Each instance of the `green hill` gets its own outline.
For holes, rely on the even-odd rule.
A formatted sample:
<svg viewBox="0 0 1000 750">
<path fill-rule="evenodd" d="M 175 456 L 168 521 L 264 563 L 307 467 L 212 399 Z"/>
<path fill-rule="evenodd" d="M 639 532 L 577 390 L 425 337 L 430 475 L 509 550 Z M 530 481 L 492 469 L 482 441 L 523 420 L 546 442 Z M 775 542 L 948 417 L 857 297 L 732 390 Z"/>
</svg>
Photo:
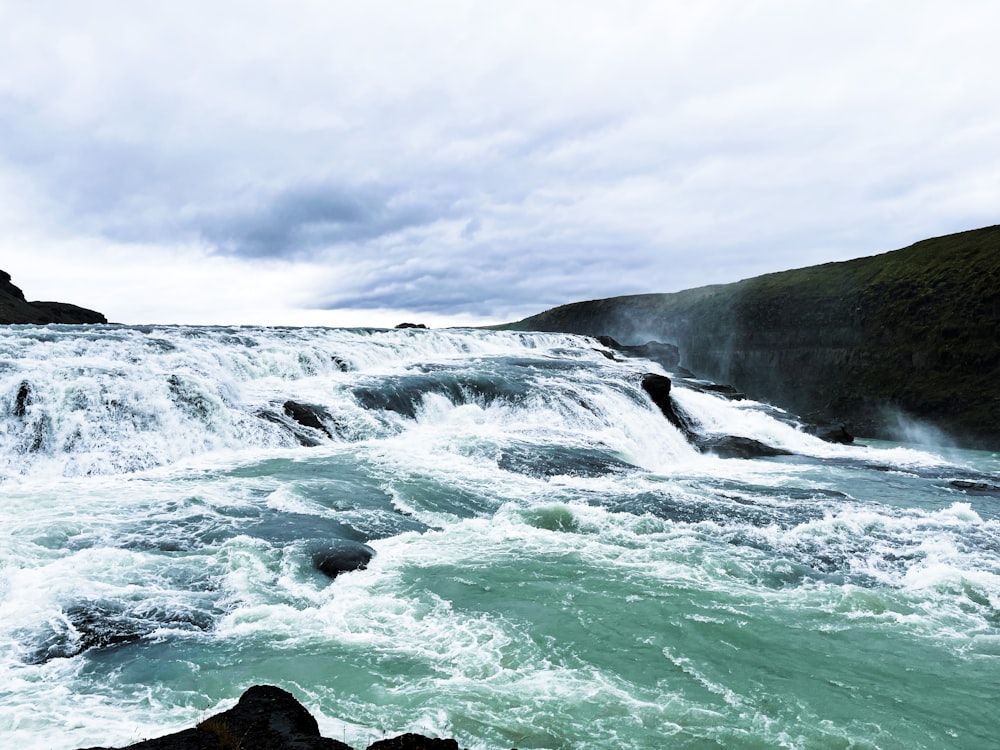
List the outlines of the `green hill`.
<svg viewBox="0 0 1000 750">
<path fill-rule="evenodd" d="M 566 304 L 506 326 L 511 329 L 561 331 L 611 336 L 627 344 L 653 339 L 674 343 L 680 348 L 683 366 L 704 377 L 731 383 L 755 398 L 769 400 L 815 420 L 843 422 L 863 436 L 884 436 L 898 413 L 933 424 L 964 445 L 1000 447 L 1000 225 L 921 241 L 909 247 L 870 257 L 765 275 L 730 284 L 710 286 L 668 294 L 646 294 Z"/>
</svg>

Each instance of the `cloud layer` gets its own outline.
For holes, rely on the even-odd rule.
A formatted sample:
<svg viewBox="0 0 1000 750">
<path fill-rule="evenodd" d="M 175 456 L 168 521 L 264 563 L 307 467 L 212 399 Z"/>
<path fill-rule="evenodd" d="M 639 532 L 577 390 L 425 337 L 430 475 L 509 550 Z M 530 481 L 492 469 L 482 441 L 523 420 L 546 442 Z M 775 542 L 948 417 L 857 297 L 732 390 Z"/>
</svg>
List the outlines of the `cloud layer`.
<svg viewBox="0 0 1000 750">
<path fill-rule="evenodd" d="M 504 321 L 575 299 L 678 289 L 892 249 L 929 236 L 997 222 L 1000 170 L 993 158 L 1000 134 L 997 37 L 1000 6 L 983 1 L 807 4 L 786 0 L 751 2 L 398 3 L 280 2 L 134 4 L 99 0 L 81 5 L 67 0 L 8 8 L 0 62 L 0 264 L 25 289 L 44 288 L 133 323 L 166 315 L 173 321 L 283 323 L 293 319 L 334 325 L 420 314 L 441 322 Z M 168 300 L 135 299 L 109 280 L 108 267 L 152 277 L 168 297 L 172 284 L 210 296 L 222 277 L 233 286 L 214 306 L 207 300 L 171 308 Z"/>
</svg>

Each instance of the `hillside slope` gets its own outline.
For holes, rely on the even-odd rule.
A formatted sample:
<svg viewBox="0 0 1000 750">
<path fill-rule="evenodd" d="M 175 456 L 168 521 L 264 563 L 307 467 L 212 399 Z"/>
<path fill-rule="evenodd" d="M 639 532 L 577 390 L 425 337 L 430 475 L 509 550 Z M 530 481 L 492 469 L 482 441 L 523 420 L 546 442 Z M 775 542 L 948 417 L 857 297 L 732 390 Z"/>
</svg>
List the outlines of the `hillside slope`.
<svg viewBox="0 0 1000 750">
<path fill-rule="evenodd" d="M 731 284 L 710 286 L 669 294 L 648 294 L 588 301 L 561 306 L 503 327 L 521 330 L 551 330 L 610 336 L 630 344 L 656 339 L 676 344 L 681 349 L 682 365 L 705 377 L 728 382 L 756 398 L 769 400 L 815 420 L 843 422 L 863 436 L 886 435 L 898 414 L 926 421 L 948 432 L 962 445 L 1000 447 L 1000 225 L 921 241 L 909 247 L 870 257 L 765 275 Z"/>
<path fill-rule="evenodd" d="M 66 303 L 40 301 L 28 302 L 19 288 L 11 283 L 10 274 L 0 270 L 0 324 L 38 324 L 61 323 L 70 324 L 107 323 L 104 314 Z"/>
</svg>

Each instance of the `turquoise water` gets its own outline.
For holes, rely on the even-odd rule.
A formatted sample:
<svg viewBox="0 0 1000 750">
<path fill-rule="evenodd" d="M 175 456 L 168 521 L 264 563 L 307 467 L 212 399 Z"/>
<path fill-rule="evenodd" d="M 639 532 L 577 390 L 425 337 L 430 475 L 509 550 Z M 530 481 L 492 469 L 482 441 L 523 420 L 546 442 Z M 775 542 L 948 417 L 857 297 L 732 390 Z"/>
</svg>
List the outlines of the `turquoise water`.
<svg viewBox="0 0 1000 750">
<path fill-rule="evenodd" d="M 570 336 L 469 331 L 12 327 L 0 330 L 0 731 L 3 745 L 28 749 L 118 745 L 179 729 L 231 704 L 252 683 L 286 687 L 316 715 L 324 734 L 357 746 L 408 730 L 455 737 L 468 748 L 986 748 L 996 745 L 1000 683 L 1000 506 L 998 454 L 869 442 L 866 447 L 823 444 L 766 406 L 677 388 L 674 400 L 704 432 L 743 435 L 795 451 L 792 457 L 746 460 L 699 455 L 660 414 L 638 384 L 652 362 L 610 360 L 593 340 Z M 328 579 L 311 564 L 314 550 L 336 543 L 367 544 L 375 553 L 367 568 Z M 288 399 L 317 408 L 322 429 L 297 424 L 282 407 Z M 954 482 L 987 485 L 972 493 Z"/>
</svg>

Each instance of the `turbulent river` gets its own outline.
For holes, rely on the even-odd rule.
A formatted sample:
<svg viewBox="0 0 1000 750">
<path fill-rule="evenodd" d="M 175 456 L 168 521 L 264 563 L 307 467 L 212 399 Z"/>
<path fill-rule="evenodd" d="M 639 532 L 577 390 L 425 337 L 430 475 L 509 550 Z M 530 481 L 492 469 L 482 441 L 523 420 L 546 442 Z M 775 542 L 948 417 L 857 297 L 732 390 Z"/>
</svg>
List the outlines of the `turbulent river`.
<svg viewBox="0 0 1000 750">
<path fill-rule="evenodd" d="M 675 386 L 673 399 L 701 433 L 750 437 L 795 455 L 747 460 L 701 454 L 666 420 L 641 387 L 643 373 L 664 371 L 650 361 L 614 358 L 595 340 L 569 335 L 447 330 L 0 326 L 0 746 L 29 750 L 117 746 L 187 727 L 233 703 L 253 683 L 288 689 L 316 716 L 323 734 L 358 747 L 406 731 L 454 737 L 467 748 L 988 748 L 1000 744 L 1000 466 L 997 454 L 876 443 L 843 447 L 811 437 L 768 406 Z M 326 576 L 317 561 L 342 554 L 373 554 L 366 568 Z"/>
</svg>

